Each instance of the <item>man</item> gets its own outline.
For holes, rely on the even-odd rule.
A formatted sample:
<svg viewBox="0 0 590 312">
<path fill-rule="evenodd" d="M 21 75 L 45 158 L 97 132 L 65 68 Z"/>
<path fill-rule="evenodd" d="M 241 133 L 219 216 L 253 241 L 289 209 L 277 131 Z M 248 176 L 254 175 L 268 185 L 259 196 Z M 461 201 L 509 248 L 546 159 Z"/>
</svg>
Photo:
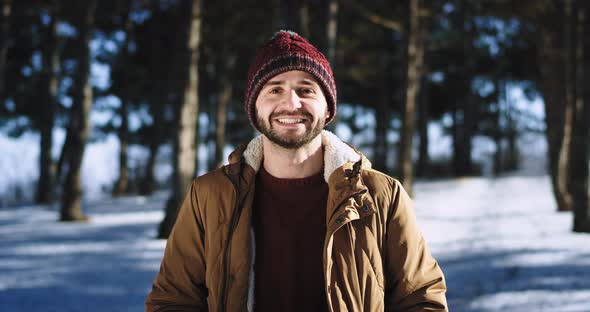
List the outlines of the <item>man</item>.
<svg viewBox="0 0 590 312">
<path fill-rule="evenodd" d="M 336 115 L 336 88 L 329 62 L 315 47 L 294 32 L 280 31 L 260 50 L 248 73 L 248 84 L 245 94 L 245 107 L 251 123 L 263 134 L 230 154 L 228 165 L 195 179 L 183 204 L 167 244 L 161 268 L 146 302 L 146 311 L 447 311 L 443 273 L 429 252 L 415 221 L 411 200 L 397 181 L 370 168 L 370 163 L 364 156 L 329 132 L 322 130 Z"/>
</svg>

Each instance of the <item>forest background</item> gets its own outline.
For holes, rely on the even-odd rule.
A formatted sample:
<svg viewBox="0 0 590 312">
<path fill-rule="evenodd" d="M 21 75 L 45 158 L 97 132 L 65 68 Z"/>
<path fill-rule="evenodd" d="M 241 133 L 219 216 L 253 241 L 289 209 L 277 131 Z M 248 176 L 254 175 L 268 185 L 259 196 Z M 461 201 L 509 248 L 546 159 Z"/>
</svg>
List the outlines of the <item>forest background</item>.
<svg viewBox="0 0 590 312">
<path fill-rule="evenodd" d="M 194 176 L 222 165 L 232 148 L 256 135 L 243 111 L 242 97 L 247 68 L 256 51 L 277 29 L 292 29 L 318 46 L 332 63 L 338 87 L 339 115 L 329 128 L 361 149 L 371 160 L 374 167 L 398 178 L 412 194 L 415 177 L 426 180 L 451 177 L 496 176 L 533 167 L 537 161 L 549 176 L 556 211 L 573 211 L 572 229 L 576 232 L 590 232 L 589 178 L 590 118 L 590 3 L 577 0 L 509 1 L 420 1 L 288 0 L 260 1 L 136 0 L 130 1 L 2 0 L 0 22 L 0 132 L 4 138 L 18 139 L 34 133 L 38 147 L 36 176 L 28 180 L 3 178 L 0 204 L 3 208 L 26 203 L 59 204 L 61 221 L 89 221 L 84 212 L 85 184 L 80 173 L 87 144 L 117 138 L 119 162 L 112 182 L 99 186 L 104 195 L 152 194 L 157 188 L 171 191 L 157 236 L 165 239 L 173 225 L 180 200 Z"/>
</svg>

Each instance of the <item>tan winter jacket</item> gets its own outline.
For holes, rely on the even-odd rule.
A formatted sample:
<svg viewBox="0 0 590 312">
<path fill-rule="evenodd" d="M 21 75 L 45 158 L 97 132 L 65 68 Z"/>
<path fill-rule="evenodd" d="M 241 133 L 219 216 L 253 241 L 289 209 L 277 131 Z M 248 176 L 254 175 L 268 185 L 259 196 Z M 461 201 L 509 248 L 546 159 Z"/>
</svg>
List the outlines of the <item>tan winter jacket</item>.
<svg viewBox="0 0 590 312">
<path fill-rule="evenodd" d="M 329 132 L 322 132 L 325 178 L 329 185 L 323 259 L 326 294 L 330 311 L 447 311 L 445 293 L 446 289 L 443 273 L 429 251 L 416 223 L 411 200 L 397 180 L 370 168 L 370 161 Z M 246 146 L 239 147 L 230 157 L 229 165 L 197 178 L 193 183 L 180 209 L 176 223 L 168 240 L 160 270 L 146 301 L 146 311 L 252 311 L 254 244 L 250 222 L 256 175 L 262 161 L 262 137 L 257 137 Z"/>
</svg>

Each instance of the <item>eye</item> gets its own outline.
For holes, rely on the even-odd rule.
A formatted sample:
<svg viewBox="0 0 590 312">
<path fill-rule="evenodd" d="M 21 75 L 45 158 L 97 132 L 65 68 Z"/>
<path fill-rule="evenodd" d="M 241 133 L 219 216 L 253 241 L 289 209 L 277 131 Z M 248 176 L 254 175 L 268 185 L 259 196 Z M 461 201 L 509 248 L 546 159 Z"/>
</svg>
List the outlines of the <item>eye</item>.
<svg viewBox="0 0 590 312">
<path fill-rule="evenodd" d="M 279 88 L 274 88 L 270 89 L 269 93 L 272 94 L 279 94 L 281 93 L 281 89 Z"/>
<path fill-rule="evenodd" d="M 315 93 L 315 90 L 314 90 L 310 88 L 301 88 L 299 91 L 300 94 L 302 94 L 306 95 Z"/>
</svg>

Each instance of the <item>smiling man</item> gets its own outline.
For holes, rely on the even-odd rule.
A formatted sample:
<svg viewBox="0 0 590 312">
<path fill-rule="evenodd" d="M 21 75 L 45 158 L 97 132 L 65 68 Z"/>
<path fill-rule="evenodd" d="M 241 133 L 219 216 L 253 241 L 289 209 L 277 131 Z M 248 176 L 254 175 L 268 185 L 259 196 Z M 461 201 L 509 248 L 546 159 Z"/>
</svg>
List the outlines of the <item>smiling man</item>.
<svg viewBox="0 0 590 312">
<path fill-rule="evenodd" d="M 232 153 L 228 165 L 197 178 L 186 197 L 168 241 L 160 269 L 146 302 L 146 311 L 447 311 L 443 273 L 431 255 L 416 223 L 411 200 L 398 181 L 371 168 L 370 162 L 360 153 L 323 128 L 336 115 L 336 86 L 329 63 L 317 49 L 296 33 L 281 30 L 259 51 L 249 71 L 245 99 L 245 108 L 252 124 L 262 134 Z"/>
</svg>

